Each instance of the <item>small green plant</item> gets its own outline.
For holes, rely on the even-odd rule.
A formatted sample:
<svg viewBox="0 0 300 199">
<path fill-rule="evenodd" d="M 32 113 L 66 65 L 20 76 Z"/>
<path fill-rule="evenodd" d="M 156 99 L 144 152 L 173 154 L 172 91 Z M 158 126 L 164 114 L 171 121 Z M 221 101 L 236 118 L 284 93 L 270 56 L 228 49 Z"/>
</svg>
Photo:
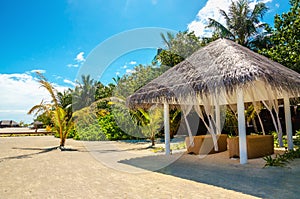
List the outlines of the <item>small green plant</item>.
<svg viewBox="0 0 300 199">
<path fill-rule="evenodd" d="M 277 166 L 284 167 L 285 165 L 285 161 L 281 161 L 281 157 L 280 159 L 276 154 L 275 158 L 271 158 L 273 157 L 269 155 L 270 156 L 267 156 L 263 158 L 266 162 L 266 165 L 265 163 L 264 167 L 271 166 Z"/>
<path fill-rule="evenodd" d="M 185 143 L 186 142 L 182 142 L 175 144 L 171 145 L 171 150 L 178 150 L 185 149 L 186 148 Z"/>
<path fill-rule="evenodd" d="M 266 162 L 266 165 L 265 163 L 264 167 L 271 166 L 277 166 L 284 167 L 288 163 L 296 158 L 300 158 L 300 150 L 299 148 L 296 150 L 291 150 L 287 151 L 283 154 L 281 156 L 280 154 L 275 156 L 275 158 L 272 158 L 272 156 L 267 156 L 263 158 Z"/>
<path fill-rule="evenodd" d="M 278 136 L 277 132 L 272 132 L 272 134 L 274 138 L 274 147 L 279 148 Z M 284 136 L 282 139 L 283 139 L 283 143 L 284 147 L 287 147 L 287 140 Z"/>
<path fill-rule="evenodd" d="M 152 150 L 152 152 L 156 153 L 163 152 L 166 150 L 162 147 L 154 147 Z"/>
<path fill-rule="evenodd" d="M 297 131 L 296 132 L 296 138 L 294 140 L 294 145 L 300 147 L 300 130 L 299 130 Z"/>
</svg>

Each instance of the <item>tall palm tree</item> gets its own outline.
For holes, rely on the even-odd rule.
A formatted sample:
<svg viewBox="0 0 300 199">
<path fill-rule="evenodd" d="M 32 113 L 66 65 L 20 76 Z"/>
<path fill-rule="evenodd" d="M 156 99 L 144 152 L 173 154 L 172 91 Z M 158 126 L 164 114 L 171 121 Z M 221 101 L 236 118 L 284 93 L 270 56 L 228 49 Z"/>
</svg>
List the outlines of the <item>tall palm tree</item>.
<svg viewBox="0 0 300 199">
<path fill-rule="evenodd" d="M 220 37 L 230 39 L 244 46 L 250 46 L 251 42 L 259 38 L 261 34 L 260 30 L 268 25 L 259 21 L 261 20 L 268 9 L 264 3 L 257 3 L 252 11 L 247 0 L 239 0 L 235 2 L 232 2 L 229 8 L 229 12 L 227 14 L 224 10 L 220 10 L 221 15 L 225 18 L 226 22 L 226 26 L 217 21 L 213 19 L 209 18 L 209 24 L 207 27 L 216 29 Z"/>
<path fill-rule="evenodd" d="M 94 102 L 95 101 L 96 83 L 93 79 L 90 78 L 90 75 L 84 76 L 86 75 L 82 75 L 81 77 L 82 79 L 82 83 L 78 82 L 78 84 L 75 88 L 74 92 L 73 93 L 73 108 L 75 111 L 88 106 Z"/>
<path fill-rule="evenodd" d="M 60 103 L 57 90 L 50 84 L 42 74 L 37 72 L 38 77 L 38 81 L 41 86 L 47 90 L 51 97 L 51 102 L 47 103 L 43 101 L 39 104 L 32 107 L 28 112 L 28 114 L 31 114 L 35 112 L 37 114 L 40 112 L 46 113 L 51 119 L 51 120 L 54 125 L 53 130 L 59 133 L 60 139 L 60 144 L 59 148 L 63 150 L 65 143 L 69 130 L 73 124 L 72 120 L 68 118 L 67 112 L 64 110 Z"/>
</svg>

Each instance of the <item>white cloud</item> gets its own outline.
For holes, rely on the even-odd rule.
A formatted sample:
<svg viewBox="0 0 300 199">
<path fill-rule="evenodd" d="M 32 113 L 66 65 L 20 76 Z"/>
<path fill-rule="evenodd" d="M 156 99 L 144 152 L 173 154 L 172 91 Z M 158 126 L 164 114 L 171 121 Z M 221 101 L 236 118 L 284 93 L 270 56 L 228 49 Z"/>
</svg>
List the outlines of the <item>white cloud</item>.
<svg viewBox="0 0 300 199">
<path fill-rule="evenodd" d="M 225 24 L 225 21 L 223 17 L 220 13 L 219 10 L 221 9 L 225 11 L 226 12 L 228 12 L 230 4 L 231 4 L 231 0 L 208 0 L 206 4 L 198 13 L 195 20 L 188 24 L 188 30 L 190 31 L 194 31 L 197 36 L 204 37 L 210 37 L 212 34 L 212 30 L 205 27 L 208 25 L 208 18 L 211 18 L 222 23 L 223 24 Z M 261 2 L 265 3 L 272 2 L 272 0 L 254 0 L 250 1 L 249 6 L 252 10 L 253 9 L 255 4 Z M 232 0 L 235 1 L 237 0 Z"/>
<path fill-rule="evenodd" d="M 45 89 L 41 87 L 34 77 L 29 74 L 25 73 L 23 74 L 0 74 L 0 89 L 1 93 L 0 114 L 0 120 L 6 119 L 10 119 L 14 120 L 18 122 L 22 120 L 28 123 L 32 122 L 34 115 L 27 115 L 27 113 L 30 109 L 33 106 L 40 103 L 43 100 L 47 102 L 51 101 L 48 93 Z M 64 87 L 54 85 L 57 90 L 61 91 L 67 88 Z"/>
<path fill-rule="evenodd" d="M 126 69 L 126 73 L 129 74 L 130 74 L 135 70 L 130 69 Z"/>
<path fill-rule="evenodd" d="M 63 82 L 73 86 L 76 86 L 76 83 L 75 83 L 70 80 L 66 79 L 62 80 L 65 81 Z"/>
<path fill-rule="evenodd" d="M 53 75 L 54 78 L 58 80 L 58 79 L 62 79 L 62 77 L 58 75 Z"/>
<path fill-rule="evenodd" d="M 277 3 L 274 5 L 278 8 L 281 6 L 279 5 L 281 4 Z"/>
<path fill-rule="evenodd" d="M 134 65 L 138 63 L 136 61 L 132 61 L 128 63 L 131 65 Z"/>
<path fill-rule="evenodd" d="M 46 73 L 46 71 L 42 69 L 36 69 L 29 71 L 32 73 L 37 73 L 37 72 L 42 74 L 45 73 Z"/>
<path fill-rule="evenodd" d="M 67 67 L 72 68 L 72 67 L 76 68 L 79 67 L 79 64 L 68 64 Z"/>
<path fill-rule="evenodd" d="M 125 65 L 121 68 L 125 69 L 129 66 Z"/>
<path fill-rule="evenodd" d="M 76 61 L 80 63 L 85 61 L 84 54 L 84 52 L 81 52 L 77 54 L 75 60 Z"/>
<path fill-rule="evenodd" d="M 116 72 L 117 77 L 119 74 L 120 76 L 120 72 Z"/>
</svg>

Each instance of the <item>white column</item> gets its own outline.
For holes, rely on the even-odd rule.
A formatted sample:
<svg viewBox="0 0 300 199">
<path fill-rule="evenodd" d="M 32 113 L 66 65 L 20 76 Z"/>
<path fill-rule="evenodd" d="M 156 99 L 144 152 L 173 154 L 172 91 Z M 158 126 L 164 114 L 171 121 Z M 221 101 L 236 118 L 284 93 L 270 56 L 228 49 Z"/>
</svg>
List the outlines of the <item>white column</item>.
<svg viewBox="0 0 300 199">
<path fill-rule="evenodd" d="M 170 154 L 170 127 L 169 110 L 169 105 L 168 103 L 164 103 L 164 126 L 165 142 L 165 154 L 168 155 Z"/>
<path fill-rule="evenodd" d="M 238 122 L 239 140 L 239 146 L 240 154 L 239 152 L 240 158 L 240 164 L 246 164 L 248 159 L 247 152 L 247 145 L 246 134 L 245 115 L 244 110 L 245 112 L 244 104 L 244 100 L 243 91 L 240 87 L 237 91 L 237 104 L 238 118 Z"/>
<path fill-rule="evenodd" d="M 215 106 L 216 122 L 216 132 L 217 130 L 216 134 L 221 134 L 221 119 L 220 106 L 221 105 L 217 104 Z"/>
<path fill-rule="evenodd" d="M 284 98 L 284 108 L 285 116 L 286 130 L 288 145 L 288 149 L 291 150 L 293 149 L 293 145 L 292 128 L 291 116 L 290 107 L 290 103 L 289 99 L 287 95 L 285 95 Z"/>
</svg>

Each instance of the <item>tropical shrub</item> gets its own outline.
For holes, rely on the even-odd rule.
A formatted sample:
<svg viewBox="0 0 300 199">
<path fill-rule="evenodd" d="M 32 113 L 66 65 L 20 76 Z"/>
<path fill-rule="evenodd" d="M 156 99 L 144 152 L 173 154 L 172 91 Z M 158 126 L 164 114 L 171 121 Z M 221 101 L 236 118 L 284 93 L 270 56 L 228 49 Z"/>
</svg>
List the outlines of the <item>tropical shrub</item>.
<svg viewBox="0 0 300 199">
<path fill-rule="evenodd" d="M 131 139 L 132 137 L 121 130 L 121 129 L 117 124 L 116 122 L 113 114 L 108 114 L 104 116 L 99 118 L 99 123 L 100 131 L 104 134 L 106 139 L 109 140 L 120 140 Z"/>
<path fill-rule="evenodd" d="M 289 150 L 285 151 L 285 153 L 281 155 L 280 154 L 275 156 L 275 158 L 272 158 L 272 156 L 267 156 L 263 158 L 266 162 L 266 165 L 265 163 L 264 167 L 271 166 L 281 166 L 279 167 L 287 166 L 285 165 L 296 158 L 300 158 L 300 149 L 296 149 L 298 150 Z"/>
<path fill-rule="evenodd" d="M 296 132 L 296 138 L 294 140 L 294 145 L 298 146 L 299 148 L 300 146 L 300 130 L 299 130 L 297 131 Z"/>
</svg>

